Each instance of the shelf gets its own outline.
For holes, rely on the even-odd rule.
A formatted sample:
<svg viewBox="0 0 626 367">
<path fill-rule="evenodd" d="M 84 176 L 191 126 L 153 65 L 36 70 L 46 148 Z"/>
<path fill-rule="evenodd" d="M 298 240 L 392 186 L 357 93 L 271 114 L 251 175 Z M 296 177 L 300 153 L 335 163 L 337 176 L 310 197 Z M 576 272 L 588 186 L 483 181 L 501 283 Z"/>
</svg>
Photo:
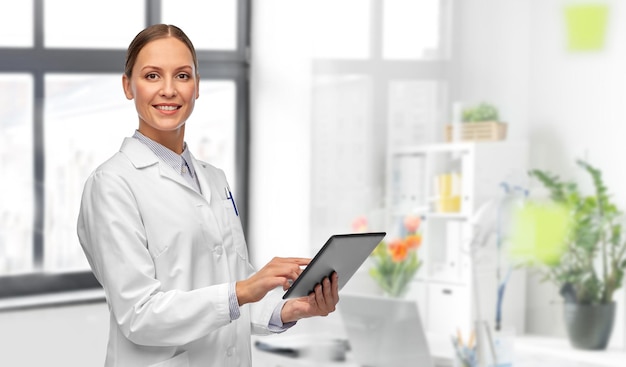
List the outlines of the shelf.
<svg viewBox="0 0 626 367">
<path fill-rule="evenodd" d="M 443 144 L 439 144 L 417 145 L 397 147 L 390 150 L 391 155 L 408 155 L 415 154 L 438 153 L 458 152 L 469 151 L 474 147 L 476 143 L 447 143 Z"/>
<path fill-rule="evenodd" d="M 476 233 L 472 220 L 477 209 L 500 194 L 502 182 L 525 185 L 528 149 L 525 143 L 512 141 L 474 142 L 444 143 L 395 147 L 388 152 L 387 207 L 387 227 L 392 231 L 402 227 L 402 217 L 409 214 L 418 214 L 424 219 L 421 227 L 423 241 L 418 253 L 425 263 L 417 275 L 412 295 L 420 305 L 428 320 L 428 331 L 448 334 L 461 325 L 469 328 L 477 310 L 471 296 L 483 289 L 497 289 L 496 273 L 489 270 L 498 255 L 494 247 L 489 247 L 479 261 L 480 271 L 475 272 L 482 287 L 475 287 L 472 276 L 475 266 L 467 252 L 467 247 Z M 511 286 L 519 289 L 515 303 L 524 302 L 525 277 L 521 275 L 512 277 Z M 515 305 L 504 305 L 515 317 L 508 321 L 515 329 L 524 330 L 524 315 L 514 310 Z M 440 308 L 460 304 L 469 305 L 464 311 L 445 318 Z M 442 212 L 437 209 L 451 209 L 456 207 L 446 206 L 450 201 L 438 201 L 442 194 L 449 200 L 453 197 L 460 199 L 459 212 Z M 496 293 L 484 291 L 478 296 L 482 303 L 488 305 L 495 304 Z"/>
<path fill-rule="evenodd" d="M 445 213 L 431 212 L 423 215 L 426 220 L 431 219 L 452 220 L 456 220 L 465 221 L 470 219 L 470 216 L 466 214 L 462 213 Z"/>
<path fill-rule="evenodd" d="M 432 144 L 412 145 L 395 147 L 390 149 L 389 151 L 392 155 L 415 154 L 421 154 L 433 152 L 434 153 L 461 152 L 465 151 L 468 152 L 477 148 L 478 147 L 494 147 L 518 144 L 514 142 L 504 141 L 491 141 L 489 142 L 470 142 L 448 143 L 438 143 Z M 526 144 L 522 142 L 519 142 L 519 144 Z"/>
<path fill-rule="evenodd" d="M 389 214 L 393 216 L 398 217 L 403 217 L 407 215 L 416 213 L 424 219 L 445 220 L 449 220 L 466 221 L 470 219 L 470 216 L 464 213 L 460 212 L 441 213 L 439 212 L 425 212 L 418 210 L 395 210 Z"/>
</svg>

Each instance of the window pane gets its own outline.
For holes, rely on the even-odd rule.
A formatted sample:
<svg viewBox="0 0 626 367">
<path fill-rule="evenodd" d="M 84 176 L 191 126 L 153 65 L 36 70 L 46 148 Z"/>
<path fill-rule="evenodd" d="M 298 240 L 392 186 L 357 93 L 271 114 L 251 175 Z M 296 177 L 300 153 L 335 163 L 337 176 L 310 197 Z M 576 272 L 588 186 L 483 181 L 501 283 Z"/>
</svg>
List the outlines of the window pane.
<svg viewBox="0 0 626 367">
<path fill-rule="evenodd" d="M 384 167 L 384 142 L 380 142 L 379 137 L 384 136 L 385 126 L 376 121 L 372 113 L 379 102 L 373 99 L 373 81 L 370 76 L 362 75 L 343 75 L 345 76 L 315 77 L 312 101 L 312 172 L 311 176 L 312 234 L 311 243 L 323 243 L 328 233 L 340 232 L 357 217 L 364 214 L 371 214 L 382 206 Z M 335 193 L 342 193 L 339 201 Z"/>
<path fill-rule="evenodd" d="M 145 0 L 109 0 L 105 2 L 94 2 L 79 0 L 56 0 L 44 2 L 44 30 L 45 38 L 44 43 L 46 47 L 61 48 L 120 48 L 124 49 L 128 46 L 135 34 L 139 32 L 144 26 L 145 18 Z M 76 14 L 77 16 L 68 17 L 68 14 Z"/>
<path fill-rule="evenodd" d="M 319 58 L 343 58 L 364 59 L 370 57 L 370 2 L 361 0 L 317 0 L 312 10 L 311 21 L 319 25 L 312 27 L 313 36 L 313 56 Z"/>
<path fill-rule="evenodd" d="M 388 143 L 390 147 L 395 147 L 408 145 L 433 143 L 437 141 L 442 113 L 442 106 L 446 106 L 443 100 L 445 94 L 444 83 L 436 80 L 398 80 L 389 82 L 389 95 Z"/>
<path fill-rule="evenodd" d="M 120 74 L 90 75 L 83 75 L 50 74 L 45 76 L 45 91 L 46 99 L 44 115 L 45 133 L 45 197 L 44 266 L 46 270 L 58 270 L 89 269 L 77 238 L 76 224 L 83 186 L 88 176 L 98 165 L 118 151 L 124 137 L 131 136 L 138 125 L 137 115 L 133 102 L 126 99 L 123 92 Z"/>
<path fill-rule="evenodd" d="M 440 0 L 422 0 L 418 1 L 396 0 L 384 0 L 384 18 L 383 57 L 389 59 L 431 59 L 440 57 Z"/>
<path fill-rule="evenodd" d="M 190 37 L 196 49 L 221 50 L 235 50 L 237 46 L 237 0 L 206 1 L 204 0 L 162 0 L 162 11 L 161 18 L 164 23 L 173 24 L 181 28 Z"/>
<path fill-rule="evenodd" d="M 235 176 L 235 109 L 236 87 L 233 81 L 208 81 L 202 80 L 200 84 L 200 96 L 197 101 L 192 115 L 186 124 L 185 139 L 192 153 L 196 158 L 212 164 L 217 167 L 223 169 L 232 188 L 236 187 Z"/>
<path fill-rule="evenodd" d="M 33 47 L 33 39 L 33 0 L 23 0 L 21 1 L 11 1 L 9 6 L 8 2 L 3 2 L 3 11 L 0 12 L 0 47 Z M 10 7 L 10 11 L 7 11 L 7 7 Z"/>
<path fill-rule="evenodd" d="M 33 195 L 34 186 L 33 177 L 33 129 L 33 79 L 31 75 L 23 74 L 0 74 L 0 132 L 0 275 L 14 274 L 32 270 L 33 256 L 33 208 L 34 204 Z"/>
</svg>

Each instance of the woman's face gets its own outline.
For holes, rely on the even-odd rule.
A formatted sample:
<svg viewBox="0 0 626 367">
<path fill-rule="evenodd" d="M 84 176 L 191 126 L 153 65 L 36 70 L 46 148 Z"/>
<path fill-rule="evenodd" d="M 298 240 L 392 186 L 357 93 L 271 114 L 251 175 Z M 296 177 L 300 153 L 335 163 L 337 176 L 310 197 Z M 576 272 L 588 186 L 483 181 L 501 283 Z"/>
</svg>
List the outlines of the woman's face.
<svg viewBox="0 0 626 367">
<path fill-rule="evenodd" d="M 134 99 L 139 118 L 139 131 L 156 141 L 166 132 L 183 132 L 185 123 L 193 110 L 195 102 L 199 94 L 199 86 L 193 59 L 191 52 L 184 43 L 173 37 L 166 37 L 149 42 L 141 50 L 132 69 L 131 77 L 123 76 L 123 85 L 125 94 L 128 99 Z"/>
</svg>

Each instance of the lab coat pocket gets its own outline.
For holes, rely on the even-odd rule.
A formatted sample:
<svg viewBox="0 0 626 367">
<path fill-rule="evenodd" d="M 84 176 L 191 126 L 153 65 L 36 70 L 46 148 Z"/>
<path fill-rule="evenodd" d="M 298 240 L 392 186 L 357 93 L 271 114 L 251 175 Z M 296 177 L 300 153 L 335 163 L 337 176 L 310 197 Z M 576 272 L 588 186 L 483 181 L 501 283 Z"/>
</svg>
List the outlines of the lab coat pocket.
<svg viewBox="0 0 626 367">
<path fill-rule="evenodd" d="M 174 357 L 164 361 L 149 365 L 149 367 L 189 367 L 189 363 L 188 352 L 185 351 L 175 356 Z"/>
<path fill-rule="evenodd" d="M 237 253 L 243 260 L 247 260 L 248 257 L 246 244 L 244 235 L 243 230 L 234 199 L 228 198 L 223 201 L 223 207 L 226 214 L 227 228 L 229 228 L 232 239 L 233 246 L 235 247 Z"/>
</svg>

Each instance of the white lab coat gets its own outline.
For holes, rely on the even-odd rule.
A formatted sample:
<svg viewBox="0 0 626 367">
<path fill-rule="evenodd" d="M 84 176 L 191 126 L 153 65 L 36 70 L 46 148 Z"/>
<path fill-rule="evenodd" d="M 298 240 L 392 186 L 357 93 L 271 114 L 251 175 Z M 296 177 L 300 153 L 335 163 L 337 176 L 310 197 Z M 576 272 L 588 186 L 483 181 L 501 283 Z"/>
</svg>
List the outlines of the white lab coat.
<svg viewBox="0 0 626 367">
<path fill-rule="evenodd" d="M 228 301 L 228 283 L 249 277 L 254 271 L 248 260 L 247 249 L 240 221 L 225 193 L 228 184 L 223 171 L 203 162 L 193 159 L 202 194 L 197 192 L 167 164 L 162 163 L 148 147 L 134 138 L 126 138 L 119 152 L 95 170 L 85 184 L 78 222 L 78 236 L 95 276 L 103 286 L 110 311 L 110 329 L 105 365 L 118 367 L 163 366 L 251 366 L 250 334 L 270 334 L 268 326 L 271 315 L 281 296 L 269 294 L 262 302 L 242 306 L 240 319 L 231 322 Z"/>
</svg>

